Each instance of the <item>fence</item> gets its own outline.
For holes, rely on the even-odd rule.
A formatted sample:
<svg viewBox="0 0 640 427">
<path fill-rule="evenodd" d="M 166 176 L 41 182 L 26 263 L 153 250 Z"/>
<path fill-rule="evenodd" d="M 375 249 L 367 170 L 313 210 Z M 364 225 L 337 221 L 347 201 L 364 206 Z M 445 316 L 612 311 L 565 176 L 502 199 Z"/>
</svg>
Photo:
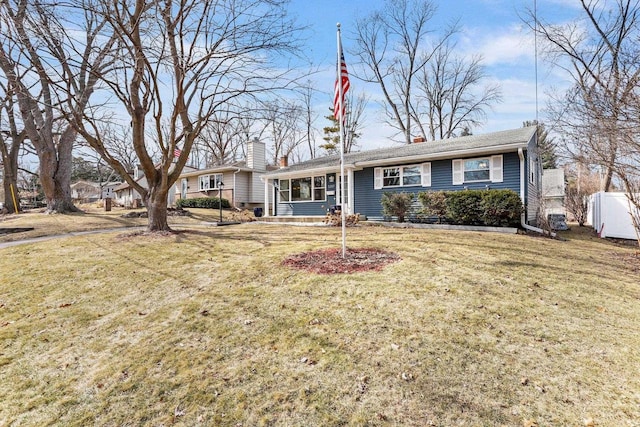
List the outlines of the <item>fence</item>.
<svg viewBox="0 0 640 427">
<path fill-rule="evenodd" d="M 637 233 L 633 225 L 630 212 L 631 207 L 625 193 L 617 192 L 600 192 L 589 196 L 588 221 L 598 234 L 602 238 L 608 237 L 612 238 L 637 239 Z M 633 209 L 637 214 L 637 209 Z"/>
</svg>

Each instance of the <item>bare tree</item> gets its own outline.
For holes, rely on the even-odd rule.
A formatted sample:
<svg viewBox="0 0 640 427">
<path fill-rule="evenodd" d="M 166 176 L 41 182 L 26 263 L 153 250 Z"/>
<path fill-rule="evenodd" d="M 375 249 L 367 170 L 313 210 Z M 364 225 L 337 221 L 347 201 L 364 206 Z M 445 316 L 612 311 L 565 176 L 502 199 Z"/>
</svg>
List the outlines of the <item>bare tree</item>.
<svg viewBox="0 0 640 427">
<path fill-rule="evenodd" d="M 553 99 L 549 107 L 556 127 L 570 143 L 566 148 L 575 160 L 583 163 L 601 165 L 606 171 L 603 189 L 608 192 L 612 185 L 612 180 L 621 159 L 621 152 L 629 141 L 627 118 L 631 116 L 627 111 L 636 93 L 640 77 L 640 52 L 638 45 L 640 30 L 640 5 L 634 0 L 617 0 L 610 2 L 602 2 L 595 0 L 580 0 L 581 19 L 567 24 L 553 25 L 541 20 L 531 26 L 547 41 L 546 51 L 554 64 L 566 71 L 573 81 L 573 85 L 563 97 Z"/>
<path fill-rule="evenodd" d="M 15 91 L 26 134 L 36 150 L 39 160 L 39 177 L 47 202 L 48 211 L 61 213 L 77 210 L 71 199 L 70 183 L 72 152 L 77 132 L 72 124 L 63 120 L 82 115 L 95 89 L 97 73 L 102 72 L 108 64 L 103 53 L 111 48 L 113 40 L 108 38 L 97 41 L 105 23 L 90 13 L 85 14 L 86 20 L 81 30 L 70 37 L 66 28 L 73 18 L 63 24 L 61 16 L 78 16 L 72 8 L 51 2 L 34 2 L 26 0 L 0 2 L 0 17 L 4 31 L 0 37 L 0 68 Z M 81 42 L 78 37 L 79 32 L 86 36 Z M 73 29 L 79 28 L 72 24 Z"/>
<path fill-rule="evenodd" d="M 15 94 L 12 89 L 10 84 L 5 84 L 0 81 L 0 89 L 2 92 L 2 99 L 0 99 L 0 158 L 2 165 L 2 176 L 4 191 L 4 207 L 10 213 L 16 213 L 20 211 L 20 205 L 17 200 L 18 194 L 18 178 L 19 154 L 26 136 L 25 129 L 20 127 L 19 116 L 19 112 L 15 104 Z"/>
<path fill-rule="evenodd" d="M 482 84 L 486 77 L 481 56 L 475 55 L 468 59 L 455 55 L 455 43 L 446 42 L 436 48 L 426 66 L 422 68 L 418 74 L 415 101 L 411 104 L 412 109 L 411 113 L 414 121 L 419 128 L 423 136 L 431 140 L 440 140 L 454 137 L 483 123 L 486 119 L 486 110 L 502 100 L 500 86 L 496 84 Z"/>
<path fill-rule="evenodd" d="M 413 119 L 416 80 L 434 54 L 456 31 L 454 26 L 444 30 L 444 34 L 434 42 L 429 43 L 428 36 L 433 32 L 429 25 L 435 16 L 436 6 L 429 0 L 386 0 L 383 8 L 356 22 L 355 37 L 357 48 L 355 54 L 364 66 L 363 72 L 358 77 L 366 81 L 378 84 L 383 92 L 385 103 L 385 109 L 390 125 L 397 129 L 406 144 L 412 143 L 412 132 L 416 131 Z"/>
<path fill-rule="evenodd" d="M 170 230 L 167 220 L 167 198 L 169 189 L 179 176 L 195 142 L 217 111 L 244 97 L 255 97 L 286 87 L 293 75 L 289 70 L 270 67 L 276 54 L 296 51 L 297 27 L 286 19 L 284 0 L 261 1 L 255 0 L 199 0 L 177 3 L 168 0 L 150 2 L 139 0 L 133 2 L 100 0 L 90 9 L 86 3 L 79 0 L 79 6 L 85 10 L 94 10 L 107 21 L 109 31 L 117 35 L 118 53 L 112 57 L 114 69 L 108 73 L 92 69 L 90 74 L 99 76 L 110 92 L 126 109 L 132 131 L 132 145 L 146 178 L 148 189 L 126 176 L 124 165 L 109 153 L 96 120 L 87 115 L 76 115 L 74 122 L 82 135 L 142 197 L 148 210 L 148 231 Z M 147 142 L 152 136 L 160 158 L 154 159 L 148 149 Z M 174 163 L 175 148 L 181 149 L 181 154 Z"/>
<path fill-rule="evenodd" d="M 201 153 L 205 156 L 204 162 L 207 167 L 228 163 L 236 159 L 239 148 L 245 140 L 243 138 L 243 130 L 237 117 L 241 115 L 239 112 L 226 110 L 217 112 L 209 119 L 196 143 Z"/>
<path fill-rule="evenodd" d="M 317 118 L 312 105 L 312 98 L 314 90 L 310 81 L 308 81 L 306 85 L 302 88 L 302 104 L 304 107 L 304 121 L 306 137 L 310 158 L 312 159 L 316 157 L 316 148 L 314 124 Z"/>
<path fill-rule="evenodd" d="M 286 156 L 293 160 L 291 157 L 297 153 L 297 149 L 305 140 L 306 132 L 302 119 L 304 118 L 303 107 L 294 101 L 280 100 L 266 103 L 264 111 L 265 137 L 271 140 L 272 146 L 271 150 L 273 163 L 276 164 L 281 157 Z"/>
<path fill-rule="evenodd" d="M 132 131 L 130 126 L 126 126 L 115 123 L 103 123 L 100 127 L 99 132 L 101 136 L 107 152 L 115 159 L 122 164 L 123 168 L 131 175 L 139 162 L 132 144 Z"/>
<path fill-rule="evenodd" d="M 565 198 L 565 207 L 572 216 L 578 223 L 581 228 L 587 220 L 588 208 L 588 204 L 587 197 L 600 190 L 600 179 L 599 174 L 593 171 L 587 166 L 583 164 L 572 164 L 565 168 L 567 179 Z"/>
</svg>

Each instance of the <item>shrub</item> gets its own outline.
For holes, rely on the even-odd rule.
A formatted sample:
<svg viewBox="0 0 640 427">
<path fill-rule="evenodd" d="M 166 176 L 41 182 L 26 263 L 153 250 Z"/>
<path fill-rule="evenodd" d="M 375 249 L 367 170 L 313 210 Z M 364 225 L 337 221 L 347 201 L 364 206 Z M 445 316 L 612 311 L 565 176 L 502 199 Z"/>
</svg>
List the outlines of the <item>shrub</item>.
<svg viewBox="0 0 640 427">
<path fill-rule="evenodd" d="M 384 215 L 397 216 L 399 222 L 403 222 L 408 211 L 411 209 L 414 195 L 410 193 L 398 193 L 384 192 L 381 198 L 381 203 Z"/>
<path fill-rule="evenodd" d="M 441 192 L 421 193 L 420 199 L 426 209 L 431 209 L 431 213 L 436 214 L 436 210 L 441 209 L 442 199 L 446 207 L 446 218 L 454 224 L 497 226 L 510 226 L 515 227 L 519 225 L 523 207 L 519 196 L 515 191 L 502 189 L 503 190 L 472 190 Z"/>
<path fill-rule="evenodd" d="M 449 192 L 446 198 L 447 216 L 454 224 L 473 225 L 483 225 L 483 212 L 481 207 L 482 193 L 486 190 L 465 190 L 463 191 L 457 191 Z"/>
<path fill-rule="evenodd" d="M 445 218 L 446 218 L 447 212 L 446 198 L 448 193 L 444 191 L 428 191 L 418 193 L 418 199 L 421 203 L 423 207 L 422 212 L 424 214 L 438 217 L 438 223 L 442 223 Z"/>
<path fill-rule="evenodd" d="M 218 209 L 220 208 L 219 201 L 218 197 L 200 197 L 202 198 L 180 199 L 176 202 L 177 206 L 181 208 L 203 208 Z M 222 201 L 222 208 L 229 208 L 230 204 L 228 200 L 223 198 Z"/>
<path fill-rule="evenodd" d="M 480 205 L 482 212 L 482 219 L 485 225 L 492 226 L 501 226 L 506 227 L 519 225 L 523 208 L 521 200 L 518 194 L 511 190 L 488 190 L 482 192 L 482 199 Z"/>
</svg>

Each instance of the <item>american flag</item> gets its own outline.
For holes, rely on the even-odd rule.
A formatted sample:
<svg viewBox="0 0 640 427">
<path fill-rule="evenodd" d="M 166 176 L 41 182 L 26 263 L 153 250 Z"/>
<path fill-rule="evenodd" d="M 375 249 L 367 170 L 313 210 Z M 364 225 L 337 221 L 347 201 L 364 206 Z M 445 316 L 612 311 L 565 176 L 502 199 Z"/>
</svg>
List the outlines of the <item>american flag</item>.
<svg viewBox="0 0 640 427">
<path fill-rule="evenodd" d="M 174 157 L 176 158 L 180 157 L 181 153 L 181 150 L 177 148 L 175 148 L 174 151 Z"/>
<path fill-rule="evenodd" d="M 334 117 L 339 121 L 344 121 L 345 109 L 345 95 L 350 86 L 347 68 L 342 50 L 340 53 L 340 63 L 338 64 L 337 75 L 334 90 Z M 342 97 L 340 97 L 340 84 L 342 87 Z"/>
</svg>

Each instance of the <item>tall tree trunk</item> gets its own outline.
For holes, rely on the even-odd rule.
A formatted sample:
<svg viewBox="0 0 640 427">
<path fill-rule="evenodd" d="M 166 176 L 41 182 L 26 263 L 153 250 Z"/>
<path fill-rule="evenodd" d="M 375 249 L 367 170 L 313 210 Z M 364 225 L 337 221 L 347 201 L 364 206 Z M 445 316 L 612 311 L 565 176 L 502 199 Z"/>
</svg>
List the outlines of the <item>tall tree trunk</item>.
<svg viewBox="0 0 640 427">
<path fill-rule="evenodd" d="M 9 116 L 10 126 L 10 135 L 11 143 L 7 144 L 3 135 L 0 134 L 0 154 L 2 158 L 3 172 L 4 202 L 4 206 L 9 213 L 16 213 L 20 211 L 20 207 L 17 184 L 18 176 L 18 153 L 24 139 L 24 133 L 18 133 L 15 126 L 15 122 L 12 116 L 13 110 L 8 108 L 7 112 Z"/>
<path fill-rule="evenodd" d="M 4 198 L 4 207 L 7 209 L 8 213 L 16 213 L 20 211 L 19 199 L 17 185 L 17 178 L 18 162 L 17 149 L 8 152 L 6 156 L 3 149 L 3 176 Z M 14 203 L 14 199 L 17 204 L 17 207 Z"/>
<path fill-rule="evenodd" d="M 76 138 L 76 132 L 69 125 L 63 132 L 61 136 L 56 149 L 55 144 L 46 144 L 45 149 L 38 150 L 40 179 L 42 187 L 47 203 L 47 213 L 56 213 L 79 212 L 80 210 L 74 205 L 71 195 L 71 188 L 72 154 L 73 144 Z"/>
<path fill-rule="evenodd" d="M 167 201 L 168 191 L 162 186 L 158 184 L 151 184 L 145 199 L 145 203 L 148 213 L 148 221 L 147 232 L 168 231 L 172 231 L 168 224 L 167 205 Z"/>
</svg>

